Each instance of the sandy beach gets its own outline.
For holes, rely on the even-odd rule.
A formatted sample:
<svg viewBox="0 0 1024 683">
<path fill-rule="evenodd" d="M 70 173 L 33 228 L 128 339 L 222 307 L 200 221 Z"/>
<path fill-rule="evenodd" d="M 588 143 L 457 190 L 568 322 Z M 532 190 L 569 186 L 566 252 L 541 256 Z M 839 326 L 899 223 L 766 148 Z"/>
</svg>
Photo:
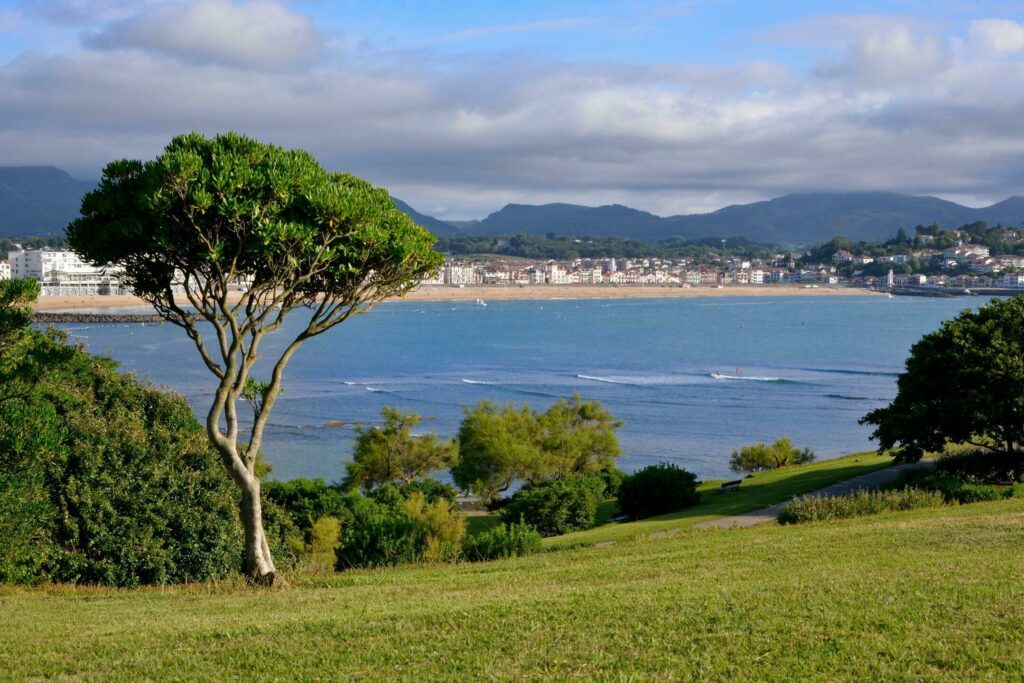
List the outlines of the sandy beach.
<svg viewBox="0 0 1024 683">
<path fill-rule="evenodd" d="M 427 301 L 492 300 L 573 299 L 695 297 L 805 296 L 860 296 L 877 294 L 864 289 L 840 287 L 827 287 L 809 288 L 793 285 L 725 286 L 721 288 L 705 287 L 649 286 L 558 285 L 538 285 L 521 287 L 495 286 L 468 286 L 463 288 L 442 286 L 423 286 L 407 295 L 403 300 Z M 146 306 L 145 302 L 133 296 L 53 296 L 40 298 L 33 307 L 35 311 L 56 311 L 90 309 L 105 309 Z"/>
</svg>

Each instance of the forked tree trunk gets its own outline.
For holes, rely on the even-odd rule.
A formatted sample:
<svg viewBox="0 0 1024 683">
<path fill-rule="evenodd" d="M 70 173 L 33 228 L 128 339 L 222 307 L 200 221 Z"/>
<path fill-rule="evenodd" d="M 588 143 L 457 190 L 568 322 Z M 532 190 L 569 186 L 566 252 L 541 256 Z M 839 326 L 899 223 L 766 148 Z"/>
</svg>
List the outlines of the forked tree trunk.
<svg viewBox="0 0 1024 683">
<path fill-rule="evenodd" d="M 249 475 L 238 482 L 242 492 L 242 501 L 240 511 L 244 532 L 245 545 L 244 572 L 249 579 L 257 585 L 270 586 L 287 585 L 282 574 L 278 573 L 274 565 L 266 535 L 263 527 L 259 479 Z"/>
</svg>

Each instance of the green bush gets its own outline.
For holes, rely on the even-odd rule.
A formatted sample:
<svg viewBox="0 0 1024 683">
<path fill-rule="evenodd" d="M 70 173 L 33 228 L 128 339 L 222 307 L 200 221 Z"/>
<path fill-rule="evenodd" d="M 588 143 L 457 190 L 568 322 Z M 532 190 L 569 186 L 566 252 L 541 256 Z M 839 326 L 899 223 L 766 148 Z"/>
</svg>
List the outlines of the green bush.
<svg viewBox="0 0 1024 683">
<path fill-rule="evenodd" d="M 876 514 L 886 511 L 897 511 L 940 506 L 944 504 L 944 497 L 939 492 L 913 488 L 891 490 L 863 490 L 844 496 L 831 496 L 811 495 L 799 497 L 786 505 L 778 516 L 778 523 L 783 524 L 791 524 L 816 521 L 825 521 Z"/>
<path fill-rule="evenodd" d="M 1018 489 L 1014 486 L 1003 486 L 962 479 L 940 471 L 912 470 L 901 477 L 900 484 L 919 488 L 940 493 L 947 502 L 964 504 L 976 502 L 993 501 L 1013 496 Z"/>
<path fill-rule="evenodd" d="M 730 469 L 737 474 L 765 471 L 791 465 L 805 464 L 814 461 L 815 455 L 809 448 L 797 449 L 788 437 L 784 436 L 771 444 L 760 443 L 749 445 L 733 451 L 730 460 Z"/>
<path fill-rule="evenodd" d="M 604 483 L 604 491 L 603 496 L 606 498 L 616 498 L 622 483 L 629 475 L 615 467 L 611 467 L 597 472 L 593 475 L 601 479 Z"/>
<path fill-rule="evenodd" d="M 30 364 L 58 357 L 16 397 L 0 404 L 0 511 L 15 510 L 0 523 L 0 581 L 29 583 L 49 581 L 127 586 L 201 581 L 238 572 L 243 553 L 235 490 L 186 401 L 117 372 L 115 362 L 91 356 L 65 344 L 60 333 L 32 334 L 21 363 Z M 0 375 L 0 395 L 7 390 Z"/>
<path fill-rule="evenodd" d="M 403 484 L 398 487 L 399 491 L 407 498 L 416 493 L 420 493 L 425 496 L 426 502 L 433 504 L 438 500 L 444 500 L 448 502 L 450 506 L 454 508 L 457 504 L 458 492 L 456 488 L 449 484 L 444 483 L 434 479 L 423 479 L 425 480 L 416 481 Z"/>
<path fill-rule="evenodd" d="M 595 525 L 598 504 L 603 497 L 606 483 L 600 478 L 592 476 L 577 476 L 547 481 L 537 485 L 524 487 L 515 493 L 501 512 L 502 520 L 508 524 L 521 521 L 532 527 L 545 536 L 558 535 L 591 528 Z"/>
<path fill-rule="evenodd" d="M 618 492 L 618 506 L 622 513 L 636 519 L 664 514 L 696 504 L 701 499 L 696 489 L 696 479 L 695 475 L 670 463 L 661 463 L 645 468 L 626 478 L 622 483 Z"/>
<path fill-rule="evenodd" d="M 935 463 L 936 471 L 964 480 L 971 480 L 987 484 L 1008 484 L 1024 480 L 1024 458 L 1017 454 L 995 453 L 982 452 L 978 449 L 956 448 L 948 447 Z"/>
<path fill-rule="evenodd" d="M 309 570 L 316 572 L 327 572 L 333 570 L 336 562 L 336 553 L 340 545 L 341 521 L 335 517 L 321 517 L 310 528 L 310 543 L 304 548 L 306 565 Z"/>
<path fill-rule="evenodd" d="M 508 558 L 532 554 L 541 551 L 542 536 L 527 524 L 520 522 L 511 524 L 502 524 L 494 528 L 476 535 L 467 537 L 463 542 L 463 555 L 466 560 L 473 562 Z"/>
</svg>

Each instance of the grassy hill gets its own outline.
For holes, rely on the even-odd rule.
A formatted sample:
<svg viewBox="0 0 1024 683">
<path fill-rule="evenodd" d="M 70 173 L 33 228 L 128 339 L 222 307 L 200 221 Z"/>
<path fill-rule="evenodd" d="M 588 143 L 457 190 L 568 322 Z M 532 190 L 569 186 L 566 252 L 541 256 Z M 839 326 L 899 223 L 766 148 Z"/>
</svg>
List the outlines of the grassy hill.
<svg viewBox="0 0 1024 683">
<path fill-rule="evenodd" d="M 291 591 L 267 593 L 238 584 L 133 590 L 52 588 L 32 590 L 0 589 L 0 671 L 12 679 L 39 677 L 213 680 L 227 678 L 514 679 L 551 677 L 614 678 L 825 680 L 1012 680 L 1024 677 L 1024 582 L 1024 500 L 1013 500 L 890 514 L 827 524 L 723 530 L 685 530 L 670 538 L 554 552 L 487 564 L 350 572 L 318 580 L 304 579 Z"/>
</svg>

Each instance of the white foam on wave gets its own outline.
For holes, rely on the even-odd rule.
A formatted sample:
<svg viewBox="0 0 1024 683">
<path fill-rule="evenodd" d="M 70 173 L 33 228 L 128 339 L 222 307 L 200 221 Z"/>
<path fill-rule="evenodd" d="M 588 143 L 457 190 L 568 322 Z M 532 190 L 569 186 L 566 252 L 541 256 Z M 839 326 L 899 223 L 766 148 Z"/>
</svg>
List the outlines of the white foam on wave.
<svg viewBox="0 0 1024 683">
<path fill-rule="evenodd" d="M 385 393 L 385 390 L 383 389 L 370 386 L 365 386 L 366 390 L 375 393 Z"/>
<path fill-rule="evenodd" d="M 472 385 L 493 385 L 494 382 L 479 380 L 475 380 L 463 378 L 462 377 L 461 382 Z"/>
<path fill-rule="evenodd" d="M 785 382 L 789 381 L 782 378 L 776 377 L 751 376 L 731 375 L 725 375 L 717 373 L 710 373 L 710 377 L 716 380 L 743 381 L 770 382 Z"/>
<path fill-rule="evenodd" d="M 610 376 L 608 377 L 594 376 L 582 374 L 577 374 L 576 377 L 583 380 L 614 384 L 627 385 L 637 385 L 642 383 L 636 381 L 632 381 L 627 378 Z"/>
</svg>

